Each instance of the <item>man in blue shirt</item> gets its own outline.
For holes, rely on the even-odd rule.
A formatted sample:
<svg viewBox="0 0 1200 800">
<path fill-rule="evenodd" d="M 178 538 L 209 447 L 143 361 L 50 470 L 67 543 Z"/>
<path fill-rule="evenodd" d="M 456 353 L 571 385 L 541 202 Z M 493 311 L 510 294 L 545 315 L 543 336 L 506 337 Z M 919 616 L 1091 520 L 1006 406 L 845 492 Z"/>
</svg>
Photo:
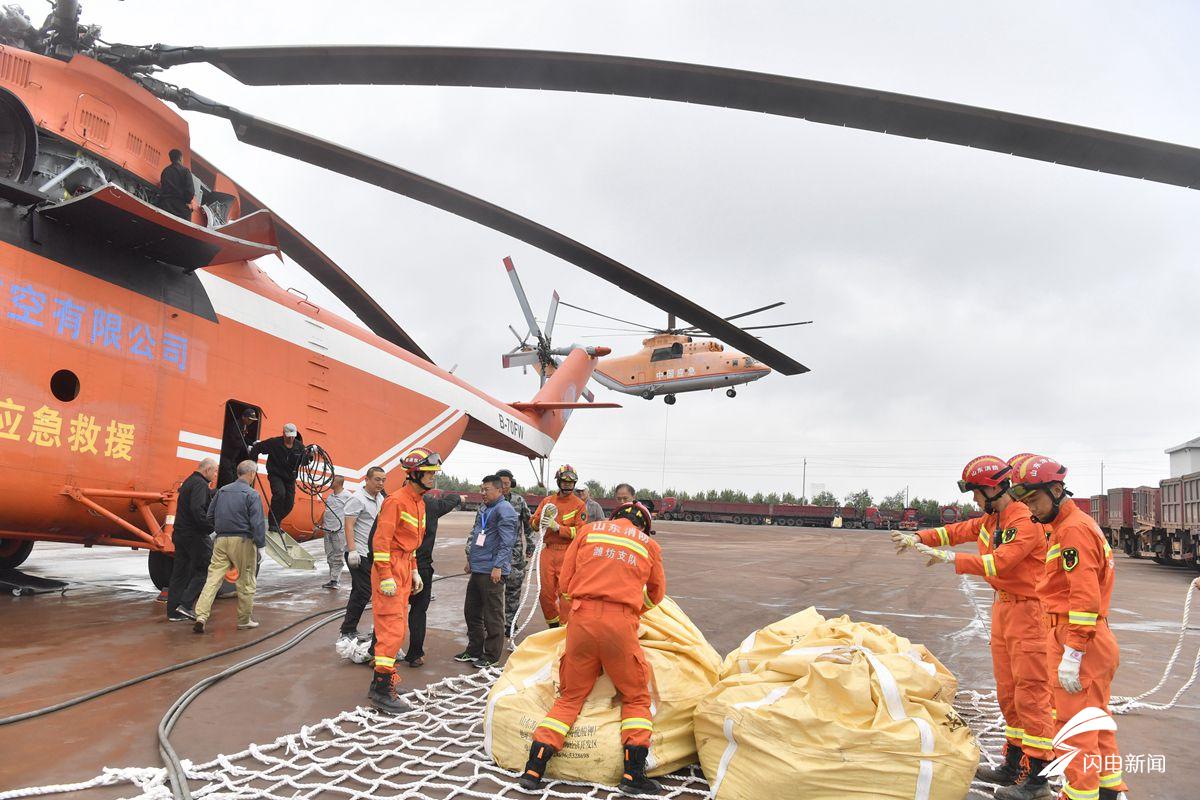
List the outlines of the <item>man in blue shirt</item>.
<svg viewBox="0 0 1200 800">
<path fill-rule="evenodd" d="M 255 593 L 258 549 L 265 546 L 266 523 L 261 496 L 252 487 L 257 474 L 257 462 L 246 460 L 237 465 L 237 480 L 218 489 L 208 509 L 206 522 L 215 530 L 216 536 L 206 582 L 195 607 L 196 621 L 192 629 L 197 633 L 203 633 L 215 598 L 229 568 L 235 568 L 239 574 L 236 583 L 238 630 L 257 628 L 259 624 L 252 619 L 253 598 Z"/>
<path fill-rule="evenodd" d="M 482 482 L 483 503 L 468 541 L 468 567 L 470 574 L 464 605 L 464 612 L 468 633 L 467 649 L 454 658 L 460 662 L 472 661 L 478 669 L 495 665 L 501 657 L 504 638 L 504 602 L 505 578 L 510 572 L 512 551 L 520 523 L 519 515 L 510 503 L 503 498 L 501 478 L 489 474 Z"/>
</svg>

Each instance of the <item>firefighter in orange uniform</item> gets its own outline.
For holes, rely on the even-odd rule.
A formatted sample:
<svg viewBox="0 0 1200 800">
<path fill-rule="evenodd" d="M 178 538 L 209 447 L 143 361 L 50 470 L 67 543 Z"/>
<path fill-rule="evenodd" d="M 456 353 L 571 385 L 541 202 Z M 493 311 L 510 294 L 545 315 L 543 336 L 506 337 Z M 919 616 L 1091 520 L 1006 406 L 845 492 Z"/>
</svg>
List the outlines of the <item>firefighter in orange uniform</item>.
<svg viewBox="0 0 1200 800">
<path fill-rule="evenodd" d="M 405 455 L 401 462 L 407 479 L 400 490 L 387 497 L 379 511 L 373 540 L 372 603 L 375 634 L 373 680 L 367 696 L 372 706 L 387 713 L 400 713 L 410 709 L 409 705 L 397 695 L 396 688 L 399 678 L 395 670 L 395 662 L 405 639 L 410 593 L 417 594 L 424 588 L 415 563 L 415 552 L 424 538 L 426 513 L 423 495 L 433 487 L 436 473 L 442 468 L 439 454 L 418 447 Z"/>
<path fill-rule="evenodd" d="M 1115 578 L 1115 566 L 1111 549 L 1094 520 L 1075 505 L 1064 485 L 1067 469 L 1052 459 L 1038 456 L 1024 460 L 1017 469 L 1010 494 L 1030 508 L 1033 518 L 1050 528 L 1045 569 L 1039 592 L 1050 629 L 1046 642 L 1047 666 L 1057 675 L 1053 684 L 1054 706 L 1060 727 L 1088 706 L 1108 711 L 1111 684 L 1119 662 L 1119 648 L 1107 621 Z M 1122 800 L 1127 789 L 1121 770 L 1121 759 L 1113 729 L 1071 735 L 1064 743 L 1080 752 L 1067 765 L 1063 797 L 1072 800 Z"/>
<path fill-rule="evenodd" d="M 559 751 L 602 669 L 610 678 L 622 698 L 621 727 L 625 764 L 619 787 L 627 793 L 656 794 L 660 786 L 644 775 L 653 730 L 648 684 L 649 672 L 638 638 L 640 615 L 662 601 L 666 590 L 660 548 L 652 538 L 651 513 L 641 503 L 628 503 L 616 509 L 610 521 L 598 521 L 583 528 L 567 550 L 562 569 L 563 600 L 572 607 L 560 670 L 560 695 L 546 716 L 534 730 L 529 759 L 519 785 L 532 790 L 540 785 L 550 758 Z"/>
<path fill-rule="evenodd" d="M 560 620 L 558 601 L 560 592 L 559 579 L 565 553 L 578 531 L 587 521 L 585 504 L 574 492 L 578 479 L 576 471 L 569 465 L 563 465 L 556 472 L 555 476 L 558 492 L 543 499 L 533 515 L 533 524 L 543 530 L 543 543 L 539 564 L 539 605 L 549 627 L 557 627 L 566 620 Z M 551 504 L 558 510 L 552 519 L 548 519 L 548 508 Z"/>
<path fill-rule="evenodd" d="M 1012 466 L 996 456 L 984 455 L 968 462 L 958 483 L 960 492 L 973 492 L 974 500 L 985 511 L 985 516 L 911 534 L 896 532 L 891 535 L 901 551 L 910 546 L 930 557 L 929 565 L 952 564 L 958 574 L 980 575 L 996 590 L 992 614 L 991 648 L 998 700 L 1004 716 L 1006 741 L 1001 767 L 979 767 L 978 779 L 1001 786 L 995 796 L 1004 800 L 1051 800 L 1055 793 L 1039 773 L 1053 757 L 1054 727 L 1051 712 L 1051 690 L 1044 652 L 1047 631 L 1036 589 L 1045 567 L 1046 539 L 1042 526 L 1032 520 L 1028 508 L 1008 496 Z M 980 555 L 935 550 L 938 545 L 950 547 L 976 541 Z M 1024 756 L 1029 758 L 1028 777 L 1019 784 Z"/>
</svg>

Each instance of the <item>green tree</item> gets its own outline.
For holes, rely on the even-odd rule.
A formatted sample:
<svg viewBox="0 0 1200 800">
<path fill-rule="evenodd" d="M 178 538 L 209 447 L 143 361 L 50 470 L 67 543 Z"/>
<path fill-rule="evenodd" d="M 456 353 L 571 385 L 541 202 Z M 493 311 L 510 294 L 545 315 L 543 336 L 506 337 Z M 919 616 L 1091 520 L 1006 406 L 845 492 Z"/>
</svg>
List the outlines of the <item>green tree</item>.
<svg viewBox="0 0 1200 800">
<path fill-rule="evenodd" d="M 910 499 L 910 507 L 917 509 L 919 516 L 923 523 L 931 525 L 940 525 L 940 505 L 937 500 L 924 498 L 914 498 Z"/>
<path fill-rule="evenodd" d="M 905 492 L 899 491 L 894 494 L 887 496 L 880 502 L 879 507 L 881 511 L 888 512 L 897 512 L 902 511 L 905 507 Z"/>
<path fill-rule="evenodd" d="M 598 481 L 594 480 L 587 480 L 585 484 L 593 498 L 597 500 L 608 496 L 604 485 Z"/>
<path fill-rule="evenodd" d="M 821 491 L 812 498 L 812 504 L 819 506 L 838 506 L 839 502 L 837 497 L 829 491 Z"/>
<path fill-rule="evenodd" d="M 845 498 L 845 504 L 854 507 L 860 512 L 864 511 L 868 507 L 875 504 L 869 491 L 865 489 L 858 492 L 852 493 Z"/>
<path fill-rule="evenodd" d="M 778 504 L 782 502 L 779 494 L 775 492 L 769 492 L 765 497 L 763 501 L 769 504 Z"/>
<path fill-rule="evenodd" d="M 750 498 L 750 502 L 756 504 L 762 504 L 768 501 L 766 501 L 762 492 L 757 492 Z"/>
<path fill-rule="evenodd" d="M 798 499 L 792 492 L 788 491 L 783 494 L 781 499 L 781 503 L 793 505 L 798 504 Z"/>
</svg>

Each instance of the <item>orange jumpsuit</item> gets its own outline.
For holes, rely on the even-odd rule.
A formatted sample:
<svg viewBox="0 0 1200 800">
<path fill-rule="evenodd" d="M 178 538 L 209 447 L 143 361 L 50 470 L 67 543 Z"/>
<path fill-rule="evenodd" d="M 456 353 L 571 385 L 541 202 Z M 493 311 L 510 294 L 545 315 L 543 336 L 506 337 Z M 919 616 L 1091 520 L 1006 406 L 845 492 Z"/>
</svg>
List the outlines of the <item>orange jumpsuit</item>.
<svg viewBox="0 0 1200 800">
<path fill-rule="evenodd" d="M 385 500 L 379 511 L 373 543 L 372 596 L 373 619 L 376 639 L 374 663 L 375 672 L 395 674 L 395 662 L 406 635 L 409 597 L 415 565 L 415 552 L 424 537 L 426 513 L 422 495 L 410 481 Z M 393 596 L 385 596 L 380 589 L 381 582 L 388 579 L 395 580 L 396 590 Z"/>
<path fill-rule="evenodd" d="M 1047 629 L 1037 591 L 1045 567 L 1046 539 L 1042 526 L 1032 521 L 1028 507 L 1014 500 L 1000 512 L 938 528 L 917 532 L 921 542 L 931 546 L 951 546 L 977 540 L 980 555 L 955 554 L 955 573 L 981 575 L 996 591 L 992 612 L 991 648 L 998 700 L 1005 720 L 1006 747 L 1020 747 L 1028 756 L 1046 761 L 1053 760 L 1052 746 L 1054 727 L 1051 711 L 1051 687 L 1044 654 Z"/>
<path fill-rule="evenodd" d="M 539 605 L 548 624 L 557 624 L 561 621 L 558 609 L 558 600 L 560 592 L 560 575 L 566 550 L 576 536 L 578 529 L 587 522 L 586 504 L 572 492 L 564 496 L 560 494 L 547 496 L 539 504 L 532 518 L 535 524 L 540 524 L 542 511 L 547 503 L 553 503 L 557 509 L 556 521 L 560 529 L 556 532 L 546 529 L 543 536 L 544 546 L 540 556 L 539 571 Z"/>
<path fill-rule="evenodd" d="M 665 578 L 658 544 L 628 520 L 594 522 L 583 529 L 567 550 L 561 575 L 565 599 L 572 605 L 565 650 L 560 665 L 560 696 L 535 730 L 532 739 L 561 751 L 564 740 L 602 669 L 610 678 L 622 698 L 621 738 L 625 745 L 637 747 L 650 745 L 653 726 L 650 714 L 649 672 L 638 638 L 639 616 L 662 601 L 665 594 Z"/>
<path fill-rule="evenodd" d="M 1118 644 L 1106 621 L 1115 579 L 1115 566 L 1111 549 L 1094 520 L 1068 499 L 1062 503 L 1059 514 L 1052 526 L 1043 579 L 1039 591 L 1050 628 L 1045 647 L 1046 664 L 1054 676 L 1054 702 L 1058 723 L 1064 724 L 1086 707 L 1108 708 L 1111 683 L 1119 662 Z M 1115 732 L 1099 731 L 1072 736 L 1063 743 L 1080 751 L 1067 767 L 1064 795 L 1072 800 L 1092 800 L 1100 787 L 1125 792 Z M 1064 645 L 1085 653 L 1080 666 L 1081 693 L 1067 693 L 1058 683 L 1057 671 L 1062 658 Z"/>
</svg>

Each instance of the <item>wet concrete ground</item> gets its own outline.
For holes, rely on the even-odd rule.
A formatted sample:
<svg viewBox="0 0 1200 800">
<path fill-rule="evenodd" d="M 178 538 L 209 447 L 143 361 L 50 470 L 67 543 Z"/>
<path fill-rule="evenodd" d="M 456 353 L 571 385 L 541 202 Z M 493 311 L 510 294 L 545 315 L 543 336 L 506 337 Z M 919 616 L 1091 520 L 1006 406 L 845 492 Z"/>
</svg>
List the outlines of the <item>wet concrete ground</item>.
<svg viewBox="0 0 1200 800">
<path fill-rule="evenodd" d="M 989 608 L 992 594 L 982 581 L 958 578 L 950 568 L 925 568 L 923 558 L 894 555 L 886 533 L 667 522 L 660 526 L 670 593 L 722 654 L 734 648 L 752 630 L 813 604 L 829 617 L 840 613 L 883 624 L 930 649 L 957 674 L 964 687 L 992 689 L 986 631 L 974 607 Z M 197 636 L 184 623 L 169 623 L 146 574 L 145 554 L 39 543 L 23 570 L 72 582 L 67 594 L 0 599 L 0 717 L 56 703 L 152 670 L 250 640 L 315 611 L 344 605 L 349 578 L 337 592 L 319 588 L 326 577 L 320 542 L 307 545 L 318 555 L 318 573 L 287 572 L 268 561 L 261 572 L 255 616 L 263 625 L 256 631 L 235 631 L 234 600 L 219 600 L 206 636 Z M 88 780 L 107 766 L 158 766 L 155 730 L 168 705 L 198 680 L 288 639 L 297 629 L 250 649 L 183 670 L 42 718 L 0 727 L 0 789 Z M 183 759 L 202 760 L 264 742 L 364 702 L 370 670 L 338 660 L 332 648 L 338 623 L 332 623 L 286 654 L 216 685 L 190 706 L 171 739 Z M 1118 580 L 1111 620 L 1123 653 L 1114 693 L 1136 695 L 1157 683 L 1175 641 L 1184 595 L 1195 574 L 1118 556 Z M 1165 773 L 1126 772 L 1134 798 L 1170 800 L 1193 796 L 1200 781 L 1198 708 L 1200 687 L 1194 687 L 1171 712 L 1142 712 L 1118 717 L 1118 739 L 1125 753 L 1165 757 Z M 464 578 L 451 578 L 435 585 L 425 668 L 401 671 L 408 686 L 420 686 L 467 669 L 450 660 L 466 641 L 461 611 Z M 443 519 L 435 558 L 439 574 L 462 569 L 462 546 L 472 515 L 456 512 Z M 1200 637 L 1194 623 L 1182 656 L 1164 690 L 1152 700 L 1167 700 L 1188 676 Z M 114 788 L 73 793 L 76 798 L 110 798 L 122 794 Z"/>
</svg>

